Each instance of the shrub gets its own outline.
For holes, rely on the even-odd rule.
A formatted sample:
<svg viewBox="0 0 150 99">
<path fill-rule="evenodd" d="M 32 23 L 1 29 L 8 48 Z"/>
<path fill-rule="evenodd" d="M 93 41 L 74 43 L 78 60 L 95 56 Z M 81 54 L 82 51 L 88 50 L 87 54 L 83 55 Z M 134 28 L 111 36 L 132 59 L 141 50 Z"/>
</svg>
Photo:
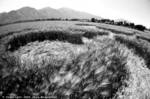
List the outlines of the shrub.
<svg viewBox="0 0 150 99">
<path fill-rule="evenodd" d="M 147 28 L 146 27 L 142 25 L 135 25 L 134 28 L 138 30 L 143 31 Z"/>
</svg>

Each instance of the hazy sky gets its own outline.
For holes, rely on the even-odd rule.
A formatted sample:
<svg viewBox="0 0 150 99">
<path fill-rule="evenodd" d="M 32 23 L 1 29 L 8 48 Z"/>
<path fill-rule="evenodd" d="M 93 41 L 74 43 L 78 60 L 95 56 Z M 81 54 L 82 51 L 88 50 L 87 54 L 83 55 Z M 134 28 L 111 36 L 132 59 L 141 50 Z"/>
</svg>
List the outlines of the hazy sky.
<svg viewBox="0 0 150 99">
<path fill-rule="evenodd" d="M 18 9 L 22 7 L 27 6 L 33 7 L 38 9 L 49 6 L 49 7 L 56 8 L 66 7 L 81 11 L 83 11 L 91 13 L 105 18 L 116 19 L 125 19 L 130 21 L 136 23 L 142 24 L 148 27 L 150 27 L 150 0 L 0 0 L 0 12 L 5 12 L 3 11 L 9 12 L 7 11 Z"/>
</svg>

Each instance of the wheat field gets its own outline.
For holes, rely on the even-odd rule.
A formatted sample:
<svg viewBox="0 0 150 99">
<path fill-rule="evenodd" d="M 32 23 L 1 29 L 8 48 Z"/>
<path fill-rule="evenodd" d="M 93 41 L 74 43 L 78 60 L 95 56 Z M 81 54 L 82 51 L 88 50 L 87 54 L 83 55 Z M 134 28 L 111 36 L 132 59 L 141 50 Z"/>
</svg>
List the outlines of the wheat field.
<svg viewBox="0 0 150 99">
<path fill-rule="evenodd" d="M 5 96 L 14 97 L 21 96 L 40 97 L 44 97 L 60 99 L 150 99 L 150 58 L 149 37 L 142 36 L 142 32 L 135 30 L 127 28 L 95 23 L 86 22 L 60 21 L 54 21 L 50 22 L 43 21 L 45 22 L 34 22 L 13 24 L 1 27 L 0 28 L 0 52 L 0 95 L 3 99 Z"/>
</svg>

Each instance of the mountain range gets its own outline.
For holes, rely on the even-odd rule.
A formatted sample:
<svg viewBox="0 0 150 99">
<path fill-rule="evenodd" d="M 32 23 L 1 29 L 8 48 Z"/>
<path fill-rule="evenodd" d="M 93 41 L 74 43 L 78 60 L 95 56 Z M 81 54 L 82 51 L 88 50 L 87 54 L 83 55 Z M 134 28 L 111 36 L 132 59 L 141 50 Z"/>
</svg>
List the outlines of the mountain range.
<svg viewBox="0 0 150 99">
<path fill-rule="evenodd" d="M 71 19 L 75 18 L 80 19 L 89 19 L 94 17 L 95 18 L 102 18 L 85 12 L 83 12 L 77 11 L 69 8 L 65 8 L 55 9 L 48 7 L 37 10 L 37 9 L 30 7 L 24 7 L 22 8 L 21 8 L 17 10 L 13 10 L 7 13 L 0 13 L 0 24 L 4 24 L 20 21 L 30 20 L 41 19 L 59 18 L 66 19 L 66 18 Z"/>
</svg>

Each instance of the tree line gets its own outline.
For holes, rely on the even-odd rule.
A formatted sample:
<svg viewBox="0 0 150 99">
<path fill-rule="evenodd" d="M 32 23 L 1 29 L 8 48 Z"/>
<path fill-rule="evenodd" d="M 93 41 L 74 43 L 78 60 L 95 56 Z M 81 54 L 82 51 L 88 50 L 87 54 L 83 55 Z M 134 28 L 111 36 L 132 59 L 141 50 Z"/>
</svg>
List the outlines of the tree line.
<svg viewBox="0 0 150 99">
<path fill-rule="evenodd" d="M 142 31 L 146 30 L 147 28 L 145 26 L 138 24 L 137 25 L 131 22 L 123 21 L 116 21 L 109 19 L 101 19 L 91 18 L 91 22 L 95 22 L 102 23 L 115 25 L 119 26 L 123 26 L 135 29 Z"/>
<path fill-rule="evenodd" d="M 94 18 L 88 19 L 82 19 L 74 18 L 70 19 L 66 18 L 67 19 L 57 18 L 48 18 L 46 19 L 40 19 L 26 20 L 17 21 L 9 23 L 1 24 L 0 25 L 1 26 L 12 24 L 19 23 L 28 22 L 43 21 L 80 21 L 89 22 L 93 22 L 102 23 L 115 25 L 119 26 L 123 26 L 135 29 L 142 31 L 147 30 L 149 30 L 150 32 L 150 28 L 148 29 L 144 26 L 139 24 L 137 24 L 137 25 L 131 22 L 123 21 L 116 21 L 109 19 L 98 19 Z"/>
</svg>

